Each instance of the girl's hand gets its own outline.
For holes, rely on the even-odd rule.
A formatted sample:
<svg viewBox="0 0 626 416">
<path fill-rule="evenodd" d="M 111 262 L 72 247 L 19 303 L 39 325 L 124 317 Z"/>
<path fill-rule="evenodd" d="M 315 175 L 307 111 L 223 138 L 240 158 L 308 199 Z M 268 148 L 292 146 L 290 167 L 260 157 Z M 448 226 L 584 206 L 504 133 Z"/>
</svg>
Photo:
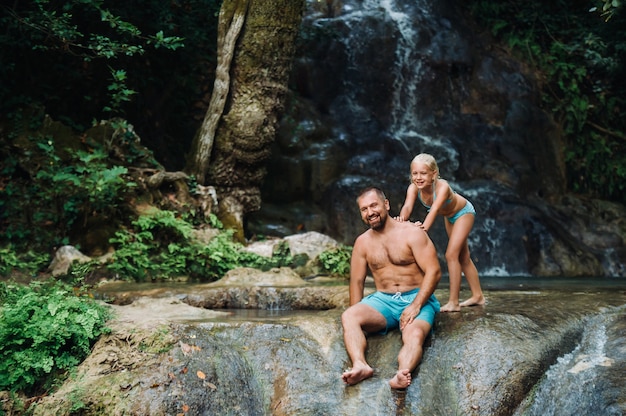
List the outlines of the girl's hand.
<svg viewBox="0 0 626 416">
<path fill-rule="evenodd" d="M 396 221 L 403 222 L 407 221 L 401 216 L 395 216 L 397 217 L 393 217 Z"/>
<path fill-rule="evenodd" d="M 422 222 L 418 221 L 417 221 L 413 224 L 416 226 L 420 227 L 422 230 L 427 231 L 424 227 Z"/>
</svg>

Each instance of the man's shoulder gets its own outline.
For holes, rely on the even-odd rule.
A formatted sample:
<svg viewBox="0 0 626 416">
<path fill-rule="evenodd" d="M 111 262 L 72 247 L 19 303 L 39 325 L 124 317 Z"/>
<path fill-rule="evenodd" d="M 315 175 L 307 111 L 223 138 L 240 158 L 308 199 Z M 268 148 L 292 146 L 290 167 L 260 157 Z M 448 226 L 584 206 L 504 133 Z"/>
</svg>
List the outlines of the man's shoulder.
<svg viewBox="0 0 626 416">
<path fill-rule="evenodd" d="M 401 230 L 403 232 L 413 232 L 418 230 L 422 229 L 413 222 L 407 221 L 396 221 L 397 227 L 397 229 Z"/>
<path fill-rule="evenodd" d="M 419 239 L 425 238 L 427 235 L 425 231 L 419 226 L 415 223 L 407 221 L 405 222 L 399 222 L 397 230 L 400 235 L 407 240 L 416 238 Z"/>
<path fill-rule="evenodd" d="M 358 236 L 355 240 L 352 249 L 353 256 L 360 255 L 364 255 L 370 249 L 372 245 L 370 231 L 372 230 L 367 230 Z"/>
<path fill-rule="evenodd" d="M 355 245 L 361 241 L 364 241 L 370 239 L 371 237 L 372 230 L 370 228 L 359 235 L 355 240 Z"/>
</svg>

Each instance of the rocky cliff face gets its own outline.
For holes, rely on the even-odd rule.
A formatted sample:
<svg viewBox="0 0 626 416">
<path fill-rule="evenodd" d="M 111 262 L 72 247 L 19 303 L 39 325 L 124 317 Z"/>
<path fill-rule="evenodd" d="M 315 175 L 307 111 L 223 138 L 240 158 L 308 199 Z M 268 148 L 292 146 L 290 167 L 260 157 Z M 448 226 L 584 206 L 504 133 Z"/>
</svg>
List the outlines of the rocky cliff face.
<svg viewBox="0 0 626 416">
<path fill-rule="evenodd" d="M 363 229 L 353 201 L 360 187 L 373 184 L 381 186 L 389 196 L 394 213 L 399 213 L 408 181 L 409 162 L 416 153 L 429 152 L 437 158 L 442 176 L 452 182 L 454 189 L 471 200 L 478 212 L 470 243 L 472 255 L 481 275 L 626 275 L 624 206 L 567 194 L 559 128 L 541 107 L 536 76 L 478 29 L 455 1 L 347 1 L 339 2 L 310 2 L 292 76 L 292 92 L 274 149 L 263 191 L 262 211 L 249 218 L 248 232 L 287 235 L 302 229 L 319 231 L 350 245 Z M 448 243 L 442 223 L 430 233 L 441 254 Z M 425 212 L 415 209 L 413 219 L 423 219 Z"/>
</svg>

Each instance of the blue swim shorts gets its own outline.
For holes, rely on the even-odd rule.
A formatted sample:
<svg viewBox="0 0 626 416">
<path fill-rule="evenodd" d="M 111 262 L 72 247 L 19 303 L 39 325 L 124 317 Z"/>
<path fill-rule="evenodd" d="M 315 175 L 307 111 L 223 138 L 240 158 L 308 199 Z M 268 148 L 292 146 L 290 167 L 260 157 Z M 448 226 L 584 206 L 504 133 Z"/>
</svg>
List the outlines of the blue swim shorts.
<svg viewBox="0 0 626 416">
<path fill-rule="evenodd" d="M 472 203 L 468 200 L 467 199 L 466 205 L 460 210 L 453 215 L 447 218 L 450 223 L 450 224 L 454 224 L 455 221 L 462 216 L 466 214 L 470 214 L 475 215 L 476 213 L 475 209 Z"/>
<path fill-rule="evenodd" d="M 379 312 L 385 317 L 387 324 L 385 330 L 378 332 L 385 335 L 388 331 L 399 327 L 399 320 L 402 313 L 407 306 L 412 303 L 420 289 L 415 289 L 407 292 L 399 292 L 392 294 L 381 292 L 376 292 L 367 296 L 360 301 L 362 303 L 372 307 Z M 440 311 L 440 304 L 433 293 L 422 307 L 418 315 L 415 319 L 426 321 L 432 326 L 434 323 L 435 315 Z"/>
</svg>

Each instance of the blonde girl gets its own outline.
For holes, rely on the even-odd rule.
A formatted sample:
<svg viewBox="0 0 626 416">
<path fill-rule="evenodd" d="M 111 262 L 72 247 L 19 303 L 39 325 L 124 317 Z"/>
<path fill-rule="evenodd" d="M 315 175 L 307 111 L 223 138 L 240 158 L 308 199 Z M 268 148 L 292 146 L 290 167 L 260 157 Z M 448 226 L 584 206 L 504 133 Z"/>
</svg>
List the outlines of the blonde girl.
<svg viewBox="0 0 626 416">
<path fill-rule="evenodd" d="M 468 243 L 468 236 L 473 226 L 475 217 L 475 210 L 471 202 L 454 192 L 447 181 L 439 177 L 439 171 L 435 158 L 429 154 L 422 153 L 416 156 L 411 163 L 411 182 L 407 190 L 405 202 L 397 219 L 401 221 L 408 221 L 413 209 L 415 201 L 419 200 L 429 212 L 422 223 L 415 223 L 428 232 L 438 215 L 445 217 L 444 223 L 449 240 L 445 255 L 448 268 L 450 284 L 450 293 L 448 303 L 440 308 L 442 312 L 460 311 L 461 306 L 483 305 L 485 301 L 480 284 L 478 272 L 471 258 Z M 466 277 L 472 294 L 471 298 L 459 303 L 459 298 L 462 272 Z"/>
</svg>

